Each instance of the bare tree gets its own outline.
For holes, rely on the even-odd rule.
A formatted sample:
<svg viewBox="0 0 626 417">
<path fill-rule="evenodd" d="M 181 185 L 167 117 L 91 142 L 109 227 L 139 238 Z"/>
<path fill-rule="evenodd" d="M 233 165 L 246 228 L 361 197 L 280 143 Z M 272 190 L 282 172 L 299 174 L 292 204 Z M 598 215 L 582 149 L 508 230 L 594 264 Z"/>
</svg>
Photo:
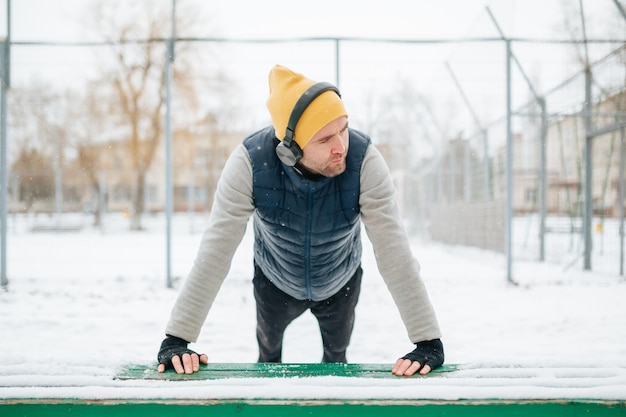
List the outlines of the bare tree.
<svg viewBox="0 0 626 417">
<path fill-rule="evenodd" d="M 46 84 L 37 83 L 30 87 L 17 87 L 13 89 L 10 111 L 11 129 L 13 141 L 11 149 L 13 150 L 11 171 L 17 178 L 20 200 L 24 202 L 24 208 L 28 211 L 37 200 L 50 201 L 53 195 L 62 195 L 61 189 L 55 189 L 60 185 L 52 180 L 56 175 L 59 179 L 65 167 L 69 147 L 68 143 L 73 127 L 71 116 L 69 111 L 72 100 L 70 92 L 59 93 Z"/>
<path fill-rule="evenodd" d="M 101 36 L 110 41 L 111 63 L 99 79 L 100 86 L 109 86 L 111 95 L 110 118 L 117 128 L 118 134 L 126 141 L 132 174 L 134 178 L 130 229 L 142 230 L 141 218 L 144 208 L 146 174 L 152 164 L 159 144 L 164 134 L 164 86 L 165 38 L 169 36 L 171 29 L 169 8 L 162 3 L 144 1 L 133 2 L 101 1 L 94 10 L 95 28 Z M 189 44 L 183 44 L 176 47 L 176 62 L 173 68 L 173 76 L 177 109 L 184 109 L 192 114 L 196 113 L 198 101 L 191 84 L 194 61 L 186 54 Z M 197 24 L 198 14 L 191 11 L 180 2 L 177 12 L 177 25 L 186 28 Z"/>
<path fill-rule="evenodd" d="M 112 105 L 107 101 L 110 97 L 100 83 L 88 83 L 85 92 L 85 96 L 77 101 L 82 105 L 74 107 L 73 120 L 77 126 L 74 138 L 76 152 L 75 169 L 82 174 L 84 180 L 91 191 L 91 204 L 94 216 L 93 225 L 97 227 L 102 225 L 103 207 L 99 198 L 101 194 L 106 192 L 102 179 L 105 174 L 106 167 L 102 160 L 107 158 L 97 145 L 100 142 L 106 143 L 110 129 L 106 128 L 112 124 L 110 112 Z M 108 159 L 112 159 L 109 154 Z"/>
</svg>

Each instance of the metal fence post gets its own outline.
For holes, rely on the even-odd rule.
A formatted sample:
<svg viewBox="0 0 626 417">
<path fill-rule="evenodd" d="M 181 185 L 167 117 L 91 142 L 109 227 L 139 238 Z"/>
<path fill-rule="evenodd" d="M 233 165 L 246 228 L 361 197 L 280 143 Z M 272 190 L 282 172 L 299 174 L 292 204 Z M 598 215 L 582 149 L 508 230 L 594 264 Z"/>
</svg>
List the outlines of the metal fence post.
<svg viewBox="0 0 626 417">
<path fill-rule="evenodd" d="M 464 201 L 467 203 L 471 202 L 472 198 L 472 184 L 471 177 L 472 173 L 471 166 L 471 149 L 469 139 L 463 141 L 464 146 L 463 149 L 464 154 L 463 163 L 464 167 L 463 174 L 463 191 Z"/>
<path fill-rule="evenodd" d="M 165 171 L 166 179 L 166 205 L 165 209 L 166 213 L 166 284 L 167 288 L 172 288 L 173 284 L 172 275 L 171 257 L 172 223 L 173 194 L 172 189 L 172 145 L 171 112 L 171 65 L 174 60 L 175 13 L 175 0 L 172 0 L 172 34 L 167 40 L 166 44 L 165 59 L 165 71 L 166 75 L 165 84 L 166 101 L 165 124 L 165 151 L 166 167 Z"/>
<path fill-rule="evenodd" d="M 2 65 L 2 76 L 0 82 L 1 85 L 0 90 L 0 158 L 0 285 L 5 288 L 8 284 L 7 269 L 7 206 L 8 184 L 7 153 L 6 149 L 7 143 L 7 139 L 6 135 L 7 129 L 7 92 L 8 90 L 6 82 L 7 60 L 7 51 L 8 47 L 6 39 L 1 45 Z"/>
<path fill-rule="evenodd" d="M 513 149 L 512 118 L 512 91 L 511 84 L 512 80 L 511 73 L 511 64 L 512 58 L 511 43 L 511 39 L 506 39 L 506 116 L 506 168 L 506 179 L 505 218 L 505 242 L 506 264 L 506 278 L 509 283 L 513 283 L 512 270 L 512 262 L 513 258 L 512 247 L 513 199 Z"/>
<path fill-rule="evenodd" d="M 340 39 L 336 38 L 335 41 L 335 79 L 336 77 L 335 83 L 337 88 L 340 89 Z"/>
<path fill-rule="evenodd" d="M 591 122 L 592 101 L 591 88 L 592 80 L 591 69 L 588 64 L 585 69 L 585 99 L 583 113 L 583 118 L 585 133 L 584 158 L 584 199 L 583 222 L 584 246 L 584 270 L 591 270 L 592 264 L 591 258 L 592 246 L 592 220 L 593 216 L 592 185 L 593 175 L 592 171 L 593 165 L 593 136 L 591 136 L 592 127 Z"/>
<path fill-rule="evenodd" d="M 548 186 L 547 181 L 547 140 L 548 120 L 546 100 L 542 97 L 536 96 L 536 99 L 540 107 L 541 119 L 540 131 L 539 166 L 538 174 L 539 176 L 538 192 L 539 204 L 539 229 L 538 233 L 539 243 L 539 261 L 544 262 L 546 258 L 546 251 L 545 244 L 547 229 L 546 227 Z"/>
<path fill-rule="evenodd" d="M 623 127 L 620 131 L 620 166 L 619 171 L 620 175 L 619 192 L 619 210 L 620 227 L 619 225 L 620 243 L 619 270 L 621 276 L 624 276 L 624 237 L 625 233 L 624 226 L 624 200 L 626 197 L 626 186 L 624 177 L 625 173 L 626 155 L 626 137 L 625 130 Z M 626 12 L 618 1 L 619 0 L 614 0 L 615 5 L 619 10 L 623 18 L 626 19 Z"/>
<path fill-rule="evenodd" d="M 0 286 L 4 287 L 8 286 L 7 265 L 7 207 L 8 185 L 8 174 L 7 163 L 8 159 L 6 147 L 7 147 L 7 96 L 10 83 L 10 56 L 11 34 L 11 0 L 7 0 L 7 34 L 5 40 L 1 44 L 0 59 L 2 59 L 0 74 Z"/>
</svg>

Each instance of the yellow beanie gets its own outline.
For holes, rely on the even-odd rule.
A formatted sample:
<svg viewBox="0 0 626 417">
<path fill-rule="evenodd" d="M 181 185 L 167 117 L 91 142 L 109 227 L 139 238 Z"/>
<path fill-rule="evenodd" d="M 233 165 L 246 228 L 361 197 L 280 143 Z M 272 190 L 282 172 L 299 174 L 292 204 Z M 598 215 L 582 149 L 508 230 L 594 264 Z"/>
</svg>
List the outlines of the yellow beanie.
<svg viewBox="0 0 626 417">
<path fill-rule="evenodd" d="M 283 66 L 275 65 L 269 73 L 269 87 L 270 91 L 267 106 L 270 113 L 277 138 L 283 140 L 286 134 L 286 130 L 291 113 L 297 101 L 307 89 L 317 82 L 312 80 Z M 342 116 L 347 116 L 346 110 L 340 97 L 333 91 L 326 91 L 317 97 L 304 111 L 295 128 L 294 141 L 303 149 L 317 132 L 329 123 Z"/>
</svg>

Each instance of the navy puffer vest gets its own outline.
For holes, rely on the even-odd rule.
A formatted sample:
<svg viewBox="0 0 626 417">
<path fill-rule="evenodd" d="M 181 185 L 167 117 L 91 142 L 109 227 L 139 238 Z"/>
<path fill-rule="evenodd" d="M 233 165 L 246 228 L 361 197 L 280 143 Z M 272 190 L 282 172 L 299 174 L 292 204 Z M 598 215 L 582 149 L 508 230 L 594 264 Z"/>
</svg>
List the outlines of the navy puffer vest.
<svg viewBox="0 0 626 417">
<path fill-rule="evenodd" d="M 255 261 L 262 271 L 278 288 L 295 298 L 319 301 L 334 295 L 353 275 L 361 262 L 360 215 L 359 201 L 360 187 L 360 172 L 365 153 L 370 143 L 369 137 L 353 129 L 349 129 L 349 150 L 346 162 L 346 171 L 339 176 L 314 180 L 305 178 L 293 169 L 282 164 L 276 155 L 275 148 L 279 141 L 275 138 L 274 129 L 270 126 L 246 138 L 243 142 L 251 158 L 253 177 L 253 198 L 255 207 L 254 224 L 255 240 L 254 255 Z"/>
</svg>

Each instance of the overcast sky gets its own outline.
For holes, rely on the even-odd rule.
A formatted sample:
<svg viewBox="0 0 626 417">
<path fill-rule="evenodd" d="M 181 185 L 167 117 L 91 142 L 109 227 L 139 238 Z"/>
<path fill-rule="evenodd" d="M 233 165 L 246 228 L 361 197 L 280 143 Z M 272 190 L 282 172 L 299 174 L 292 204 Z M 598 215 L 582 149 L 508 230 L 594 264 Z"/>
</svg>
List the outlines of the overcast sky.
<svg viewBox="0 0 626 417">
<path fill-rule="evenodd" d="M 323 0 L 295 5 L 294 0 L 233 0 L 214 2 L 195 0 L 183 0 L 195 4 L 207 25 L 191 33 L 185 33 L 185 28 L 179 28 L 180 36 L 201 36 L 247 38 L 288 38 L 314 36 L 409 38 L 414 39 L 485 37 L 498 37 L 498 32 L 486 9 L 488 5 L 506 36 L 513 37 L 568 38 L 567 34 L 563 32 L 564 16 L 569 15 L 575 19 L 574 25 L 579 27 L 579 0 L 389 0 L 383 1 L 365 0 L 359 1 Z M 12 41 L 80 41 L 86 39 L 85 28 L 86 10 L 93 6 L 96 0 L 13 0 L 11 4 L 12 12 Z M 613 0 L 581 0 L 587 21 L 588 37 L 626 36 L 626 26 Z M 26 80 L 35 77 L 46 77 L 44 66 L 33 63 L 13 72 L 14 80 Z M 6 0 L 0 3 L 0 33 L 6 34 Z M 22 53 L 28 53 L 29 47 L 15 47 L 14 68 L 18 68 Z M 172 0 L 152 0 L 150 4 L 170 9 Z M 129 2 L 120 2 L 120 17 L 130 10 Z M 58 47 L 53 53 L 58 57 L 68 51 Z M 35 51 L 33 55 L 42 56 L 46 51 Z M 80 59 L 73 54 L 68 61 Z M 47 72 L 54 74 L 54 68 L 48 68 Z"/>
<path fill-rule="evenodd" d="M 554 36 L 562 22 L 562 15 L 566 9 L 579 9 L 579 0 L 390 0 L 383 1 L 363 0 L 358 2 L 337 0 L 320 0 L 295 6 L 293 0 L 233 0 L 217 2 L 205 2 L 198 0 L 190 0 L 198 5 L 212 25 L 203 35 L 245 37 L 331 36 L 406 37 L 462 37 L 471 34 L 497 35 L 494 27 L 487 18 L 485 7 L 489 6 L 508 36 Z M 93 4 L 95 0 L 12 0 L 13 36 L 15 40 L 27 40 L 76 39 L 80 34 L 80 21 L 85 9 Z M 619 15 L 614 0 L 582 0 L 585 15 L 591 20 L 606 19 L 609 14 Z M 591 36 L 606 34 L 606 29 L 590 23 L 587 28 Z M 0 11 L 1 27 L 6 34 L 6 5 Z M 153 0 L 153 4 L 171 5 L 171 0 Z M 123 5 L 120 14 L 124 12 Z"/>
<path fill-rule="evenodd" d="M 497 38 L 499 34 L 487 11 L 488 6 L 506 36 L 519 38 L 566 39 L 571 36 L 563 29 L 566 20 L 574 27 L 580 27 L 580 0 L 412 0 L 360 1 L 324 0 L 302 3 L 291 0 L 233 0 L 213 2 L 197 0 L 185 0 L 194 4 L 200 11 L 200 19 L 207 24 L 191 32 L 179 27 L 178 36 L 218 37 L 252 39 L 314 37 L 341 37 L 427 39 Z M 314 79 L 340 82 L 348 100 L 355 95 L 350 90 L 363 90 L 364 84 L 373 89 L 398 77 L 398 71 L 386 74 L 386 68 L 400 68 L 427 86 L 434 83 L 433 78 L 445 73 L 444 61 L 449 61 L 462 79 L 462 70 L 470 70 L 475 61 L 490 59 L 497 53 L 499 61 L 487 69 L 502 77 L 502 49 L 494 52 L 468 44 L 439 44 L 434 48 L 420 48 L 409 51 L 389 44 L 370 44 L 358 50 L 347 44 L 341 48 L 342 80 L 335 80 L 333 45 L 329 44 L 317 46 L 308 43 L 272 48 L 263 47 L 245 48 L 238 44 L 222 49 L 219 56 L 233 75 L 242 80 L 242 88 L 251 99 L 251 106 L 262 107 L 266 92 L 266 79 L 269 68 L 276 63 L 292 66 Z M 86 13 L 96 0 L 12 0 L 12 41 L 74 42 L 89 39 L 85 33 Z M 84 48 L 17 46 L 12 49 L 12 79 L 14 84 L 51 80 L 55 85 L 64 84 L 76 86 L 99 69 L 94 63 L 95 53 Z M 532 77 L 544 77 L 543 88 L 571 74 L 571 53 L 561 46 L 558 51 L 543 44 L 518 44 L 514 50 Z M 626 22 L 621 16 L 613 0 L 582 0 L 588 38 L 626 37 Z M 0 8 L 0 33 L 6 33 L 6 0 Z M 121 0 L 119 8 L 120 17 L 129 15 L 133 3 Z M 475 87 L 485 92 L 486 87 L 467 77 L 463 82 L 468 89 Z M 474 100 L 479 107 L 491 107 L 492 99 L 487 96 Z M 171 8 L 172 0 L 152 0 L 154 7 Z M 365 69 L 366 64 L 369 78 L 357 78 Z M 485 75 L 484 67 L 476 67 L 475 73 Z M 379 69 L 379 78 L 373 73 Z M 444 82 L 451 84 L 448 76 Z"/>
</svg>

